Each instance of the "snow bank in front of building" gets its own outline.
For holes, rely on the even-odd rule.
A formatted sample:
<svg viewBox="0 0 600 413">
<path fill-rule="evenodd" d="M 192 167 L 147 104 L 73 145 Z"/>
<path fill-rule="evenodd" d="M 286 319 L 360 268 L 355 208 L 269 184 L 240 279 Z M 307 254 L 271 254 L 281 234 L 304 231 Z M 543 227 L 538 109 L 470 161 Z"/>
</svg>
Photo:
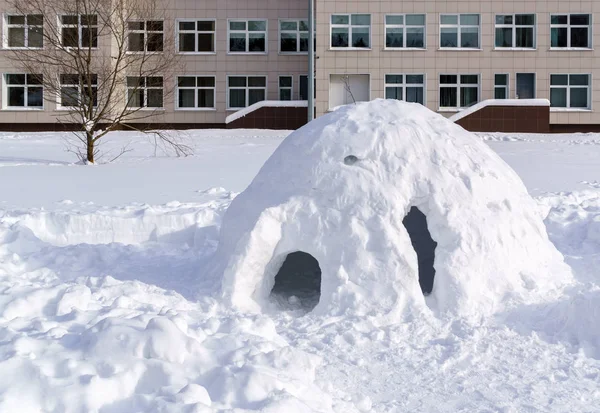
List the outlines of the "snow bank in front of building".
<svg viewBox="0 0 600 413">
<path fill-rule="evenodd" d="M 234 307 L 247 311 L 260 311 L 268 306 L 275 275 L 288 253 L 306 251 L 318 260 L 322 273 L 321 300 L 313 312 L 330 315 L 350 314 L 384 317 L 389 320 L 399 320 L 414 311 L 420 312 L 432 309 L 439 315 L 448 313 L 475 319 L 510 305 L 538 300 L 560 290 L 571 281 L 571 274 L 561 255 L 549 241 L 540 214 L 518 176 L 477 137 L 421 105 L 379 100 L 345 107 L 322 117 L 288 136 L 267 162 L 249 187 L 233 201 L 224 218 L 219 247 L 214 262 L 215 273 L 223 275 L 223 295 Z M 417 257 L 402 221 L 412 206 L 418 207 L 427 217 L 430 232 L 437 244 L 435 263 L 436 275 L 432 294 L 425 299 L 418 285 Z"/>
</svg>

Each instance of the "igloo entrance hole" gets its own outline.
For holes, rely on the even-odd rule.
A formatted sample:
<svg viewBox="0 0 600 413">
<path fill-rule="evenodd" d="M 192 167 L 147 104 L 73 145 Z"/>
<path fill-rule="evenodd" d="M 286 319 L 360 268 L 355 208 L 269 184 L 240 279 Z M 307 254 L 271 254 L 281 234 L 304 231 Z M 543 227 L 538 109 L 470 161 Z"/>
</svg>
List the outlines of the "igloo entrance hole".
<svg viewBox="0 0 600 413">
<path fill-rule="evenodd" d="M 318 261 L 311 255 L 304 252 L 299 251 L 288 254 L 281 267 L 275 277 L 275 282 L 271 292 L 271 296 L 283 309 L 303 309 L 306 311 L 310 311 L 314 309 L 320 300 L 321 288 L 321 270 Z"/>
<path fill-rule="evenodd" d="M 412 207 L 406 217 L 404 218 L 403 223 L 410 237 L 412 245 L 417 255 L 418 263 L 419 283 L 423 293 L 426 296 L 432 292 L 435 274 L 434 262 L 435 256 L 435 250 L 438 244 L 432 238 L 427 226 L 427 217 L 416 207 Z"/>
</svg>

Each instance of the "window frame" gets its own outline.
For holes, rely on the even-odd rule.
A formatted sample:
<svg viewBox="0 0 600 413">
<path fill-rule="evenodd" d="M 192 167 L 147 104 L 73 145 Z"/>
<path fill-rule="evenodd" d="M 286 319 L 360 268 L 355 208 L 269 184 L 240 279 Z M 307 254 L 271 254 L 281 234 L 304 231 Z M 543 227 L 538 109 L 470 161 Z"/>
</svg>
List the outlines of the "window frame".
<svg viewBox="0 0 600 413">
<path fill-rule="evenodd" d="M 550 111 L 559 112 L 587 112 L 592 111 L 592 73 L 549 73 L 549 97 L 551 104 Z M 583 89 L 587 89 L 587 99 L 588 105 L 586 108 L 576 107 L 571 107 L 570 103 L 571 99 L 571 95 L 570 93 L 571 89 Z M 552 107 L 551 94 L 552 89 L 566 89 L 566 97 L 567 107 Z M 572 87 L 570 77 L 573 75 L 585 75 L 588 79 L 588 86 L 574 85 Z M 567 76 L 567 85 L 560 85 L 552 86 L 552 76 Z"/>
<path fill-rule="evenodd" d="M 294 99 L 294 76 L 292 75 L 279 75 L 278 78 L 278 101 L 293 101 Z M 285 100 L 281 99 L 281 93 L 282 89 L 285 90 L 289 90 L 290 92 L 290 98 L 289 100 Z M 291 82 L 291 86 L 282 87 L 281 84 L 281 78 L 290 78 Z"/>
<path fill-rule="evenodd" d="M 39 84 L 31 84 L 27 83 L 27 76 L 34 76 L 37 74 L 19 73 L 7 73 L 2 73 L 2 110 L 7 111 L 41 111 L 45 110 L 45 91 L 43 83 Z M 9 106 L 8 91 L 9 88 L 16 88 L 19 87 L 24 88 L 24 106 Z M 29 106 L 27 103 L 27 92 L 30 87 L 35 88 L 42 88 L 42 106 Z M 12 85 L 8 83 L 7 77 L 11 75 L 25 75 L 25 84 L 21 85 Z"/>
<path fill-rule="evenodd" d="M 165 24 L 164 20 L 137 19 L 127 20 L 128 29 L 127 27 L 127 52 L 125 53 L 132 54 L 157 54 L 164 53 L 165 33 Z M 142 33 L 144 36 L 144 50 L 129 50 L 129 35 L 135 33 Z M 148 34 L 154 34 L 157 33 L 162 33 L 161 44 L 161 51 L 155 51 L 147 50 L 148 43 Z M 162 31 L 152 30 L 148 31 L 148 22 L 156 22 L 160 21 L 163 25 Z M 144 23 L 144 30 L 136 29 L 129 29 L 129 23 Z"/>
<path fill-rule="evenodd" d="M 260 89 L 264 90 L 264 100 L 268 100 L 268 75 L 264 74 L 228 74 L 226 77 L 226 111 L 238 111 L 246 108 L 250 106 L 249 103 L 250 102 L 249 97 L 250 89 Z M 230 107 L 230 90 L 232 89 L 230 86 L 230 77 L 246 77 L 246 86 L 244 87 L 235 86 L 233 89 L 245 89 L 245 102 L 246 106 L 242 107 Z M 253 77 L 259 77 L 265 79 L 265 87 L 250 87 L 248 84 L 248 79 Z"/>
<path fill-rule="evenodd" d="M 64 110 L 71 111 L 76 109 L 76 106 L 64 106 L 62 103 L 62 87 L 78 87 L 78 99 L 81 99 L 83 86 L 85 86 L 81 80 L 82 75 L 75 74 L 71 73 L 62 73 L 57 76 L 59 76 L 59 81 L 58 83 L 60 86 L 57 94 L 56 105 L 57 110 Z M 80 83 L 76 84 L 67 83 L 63 84 L 60 79 L 61 75 L 70 76 L 78 76 Z M 96 90 L 96 104 L 92 107 L 97 108 L 99 99 L 98 95 L 98 91 L 99 79 L 97 74 L 93 74 L 92 76 L 95 76 L 96 80 L 95 86 Z"/>
<path fill-rule="evenodd" d="M 384 15 L 384 50 L 394 50 L 401 51 L 405 50 L 409 51 L 414 50 L 420 51 L 423 50 L 427 50 L 427 13 L 391 13 Z M 423 47 L 406 47 L 407 38 L 406 33 L 406 29 L 413 27 L 423 27 Z M 387 32 L 388 28 L 403 28 L 403 47 L 387 47 Z M 414 16 L 416 15 L 423 16 L 424 18 L 424 26 L 416 25 L 406 25 L 406 16 Z M 391 24 L 387 24 L 387 16 L 391 17 L 395 17 L 402 16 L 404 19 L 404 23 L 401 25 Z"/>
<path fill-rule="evenodd" d="M 372 28 L 373 24 L 371 13 L 330 13 L 329 26 L 330 26 L 329 35 L 329 49 L 333 50 L 370 51 L 373 47 L 372 36 L 373 32 Z M 369 47 L 358 47 L 352 46 L 352 40 L 353 28 L 364 28 L 368 26 L 369 34 Z M 348 46 L 346 47 L 333 46 L 332 42 L 333 30 L 335 28 L 348 28 Z M 365 15 L 369 16 L 369 25 L 352 25 L 352 17 L 357 15 Z M 333 16 L 348 16 L 348 24 L 332 24 Z"/>
<path fill-rule="evenodd" d="M 61 14 L 57 15 L 58 23 L 58 33 L 60 37 L 61 48 L 66 49 L 82 49 L 99 50 L 99 33 L 98 14 Z M 76 25 L 78 32 L 78 46 L 65 46 L 62 44 L 63 40 L 63 27 L 72 28 Z M 84 27 L 91 28 L 96 27 L 96 46 L 82 46 L 83 39 L 82 32 Z M 92 25 L 84 26 L 81 21 L 83 16 L 96 16 L 96 24 Z M 63 24 L 62 17 L 66 16 L 77 16 L 78 20 L 77 24 Z"/>
<path fill-rule="evenodd" d="M 165 81 L 164 76 L 126 76 L 125 83 L 126 90 L 125 103 L 126 108 L 135 111 L 156 111 L 165 110 L 165 100 L 164 96 L 165 92 Z M 129 103 L 129 90 L 132 89 L 138 91 L 142 90 L 144 93 L 144 102 L 143 106 L 131 106 Z M 148 107 L 148 90 L 158 90 L 158 89 L 162 90 L 161 106 L 156 106 Z M 144 85 L 136 87 L 129 87 L 127 83 L 129 78 L 144 78 Z M 159 87 L 155 86 L 147 86 L 148 78 L 162 78 L 162 86 Z"/>
<path fill-rule="evenodd" d="M 463 107 L 460 106 L 461 98 L 461 86 L 466 85 L 475 85 L 471 83 L 461 83 L 461 76 L 477 76 L 478 80 L 477 86 L 477 90 L 478 98 L 475 104 L 481 101 L 481 73 L 440 73 L 438 76 L 438 111 L 443 112 L 459 112 L 471 106 Z M 457 91 L 457 106 L 453 107 L 441 106 L 441 91 L 442 87 L 447 88 L 452 87 L 456 87 Z M 457 83 L 451 84 L 441 83 L 441 76 L 457 76 Z"/>
<path fill-rule="evenodd" d="M 384 98 L 387 99 L 387 87 L 401 87 L 403 95 L 402 101 L 406 102 L 406 87 L 423 87 L 423 101 L 422 105 L 425 106 L 427 105 L 427 77 L 426 73 L 385 73 L 383 81 L 384 81 Z M 406 83 L 406 76 L 423 76 L 423 84 L 411 83 Z M 392 83 L 387 83 L 387 76 L 403 76 L 402 84 Z M 420 103 L 418 102 L 412 102 L 415 103 Z"/>
<path fill-rule="evenodd" d="M 30 25 L 28 22 L 28 16 L 33 16 L 34 14 L 3 13 L 2 17 L 3 23 L 3 33 L 2 48 L 9 50 L 44 50 L 44 39 L 42 33 L 42 46 L 40 47 L 32 47 L 28 45 L 29 33 L 29 28 L 41 28 L 43 34 L 44 26 L 44 20 L 45 18 L 42 14 L 42 25 Z M 26 45 L 22 47 L 13 47 L 9 46 L 9 29 L 14 27 L 23 28 L 24 32 L 24 42 Z M 25 18 L 25 23 L 21 25 L 22 24 L 9 24 L 8 19 L 13 16 L 21 16 Z"/>
<path fill-rule="evenodd" d="M 176 53 L 188 55 L 213 55 L 217 53 L 216 49 L 217 39 L 217 20 L 213 18 L 179 18 L 175 20 L 175 41 Z M 183 33 L 194 34 L 195 51 L 180 51 L 180 32 L 181 34 L 180 26 L 180 22 L 194 22 L 196 28 L 193 30 L 183 30 Z M 198 51 L 198 34 L 205 34 L 208 33 L 213 33 L 213 46 L 212 44 L 213 51 Z M 214 22 L 214 31 L 197 31 L 197 24 L 199 21 L 206 22 Z"/>
<path fill-rule="evenodd" d="M 269 51 L 269 20 L 265 18 L 234 18 L 230 19 L 227 19 L 227 54 L 236 55 L 267 55 Z M 265 37 L 265 51 L 249 51 L 249 39 L 250 33 L 264 33 Z M 245 33 L 245 46 L 246 51 L 231 51 L 231 36 L 230 38 L 232 32 L 237 33 Z M 252 32 L 248 30 L 248 21 L 261 21 L 265 23 L 265 31 L 254 31 Z M 240 30 L 231 30 L 231 22 L 246 22 L 246 28 L 244 31 Z"/>
<path fill-rule="evenodd" d="M 493 95 L 493 99 L 498 100 L 503 100 L 510 99 L 510 74 L 508 73 L 494 73 L 493 76 L 494 76 Z M 497 85 L 496 82 L 495 76 L 500 75 L 506 76 L 506 85 Z M 498 98 L 496 98 L 496 89 L 504 89 L 506 93 L 506 97 L 504 99 Z"/>
<path fill-rule="evenodd" d="M 537 31 L 538 21 L 536 13 L 515 13 L 511 14 L 494 14 L 494 50 L 522 50 L 529 51 L 537 49 Z M 517 35 L 516 34 L 518 28 L 533 28 L 533 47 L 516 46 Z M 496 28 L 511 28 L 512 38 L 512 42 L 513 46 L 505 47 L 496 45 Z M 516 24 L 516 17 L 525 15 L 530 15 L 534 16 L 534 22 L 533 26 L 529 25 Z M 500 24 L 496 23 L 496 18 L 499 16 L 511 16 L 513 20 L 513 24 Z"/>
<path fill-rule="evenodd" d="M 594 24 L 593 17 L 593 13 L 550 13 L 550 45 L 549 50 L 554 50 L 563 51 L 567 50 L 588 51 L 593 50 L 593 30 Z M 572 37 L 571 32 L 571 28 L 584 28 L 585 26 L 588 30 L 588 47 L 575 47 L 571 46 Z M 567 28 L 567 47 L 552 46 L 552 28 Z M 571 15 L 589 15 L 589 25 L 571 25 Z M 567 24 L 552 24 L 552 18 L 556 16 L 567 16 Z"/>
<path fill-rule="evenodd" d="M 439 50 L 450 51 L 462 50 L 467 51 L 482 51 L 482 24 L 481 13 L 440 13 L 439 27 L 439 31 L 438 33 L 440 42 L 439 46 Z M 478 31 L 478 47 L 461 47 L 462 33 L 461 28 L 473 28 L 477 27 Z M 456 28 L 457 32 L 457 47 L 441 46 L 442 30 L 448 28 Z M 462 25 L 459 18 L 463 15 L 477 15 L 479 22 L 477 26 L 474 25 Z M 442 24 L 442 18 L 446 16 L 457 16 L 457 24 Z"/>
<path fill-rule="evenodd" d="M 216 100 L 217 96 L 216 89 L 216 76 L 207 74 L 184 74 L 180 75 L 175 75 L 175 101 L 174 103 L 176 111 L 216 111 Z M 195 107 L 179 107 L 179 99 L 180 89 L 194 90 Z M 213 107 L 198 107 L 198 96 L 197 91 L 200 90 L 209 90 L 209 89 L 213 90 Z M 191 77 L 195 78 L 196 86 L 192 87 L 191 86 L 179 87 L 179 77 Z M 214 82 L 214 87 L 202 86 L 197 86 L 197 78 L 201 78 L 199 77 L 213 78 Z"/>
<path fill-rule="evenodd" d="M 300 29 L 300 23 L 305 22 L 307 26 L 309 22 L 308 18 L 304 19 L 292 19 L 283 18 L 278 20 L 278 53 L 284 55 L 307 55 L 309 51 L 302 51 L 300 46 L 301 42 L 302 34 L 306 33 L 308 37 L 306 41 L 310 40 L 309 32 L 308 28 L 306 31 Z M 281 51 L 281 37 L 283 33 L 296 33 L 297 50 L 295 52 L 289 51 Z M 296 22 L 298 26 L 297 30 L 283 30 L 280 25 L 285 22 Z"/>
</svg>

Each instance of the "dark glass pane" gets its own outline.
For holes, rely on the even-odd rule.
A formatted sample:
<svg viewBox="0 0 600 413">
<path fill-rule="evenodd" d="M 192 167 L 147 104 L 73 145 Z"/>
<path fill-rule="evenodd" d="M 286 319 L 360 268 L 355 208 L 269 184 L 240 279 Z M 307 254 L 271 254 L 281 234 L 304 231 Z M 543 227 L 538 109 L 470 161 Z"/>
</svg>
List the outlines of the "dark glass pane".
<svg viewBox="0 0 600 413">
<path fill-rule="evenodd" d="M 264 77 L 259 76 L 257 77 L 249 77 L 248 80 L 248 86 L 251 87 L 266 87 L 266 78 Z"/>
<path fill-rule="evenodd" d="M 568 75 L 551 75 L 551 85 L 554 86 L 559 86 L 564 85 L 564 86 L 568 85 Z"/>
<path fill-rule="evenodd" d="M 42 85 L 43 83 L 43 75 L 39 74 L 28 74 L 27 77 L 27 83 L 30 85 Z"/>
<path fill-rule="evenodd" d="M 407 25 L 420 26 L 424 26 L 425 24 L 425 15 L 421 14 L 418 14 L 414 15 L 407 15 L 406 18 L 406 23 Z"/>
<path fill-rule="evenodd" d="M 331 47 L 349 47 L 349 38 L 348 29 L 338 28 L 333 28 L 331 36 Z"/>
<path fill-rule="evenodd" d="M 23 85 L 25 84 L 26 76 L 23 74 L 10 74 L 6 75 L 7 84 L 12 85 Z"/>
<path fill-rule="evenodd" d="M 308 52 L 309 46 L 309 41 L 308 34 L 301 34 L 300 39 L 300 51 L 303 52 Z"/>
<path fill-rule="evenodd" d="M 79 75 L 73 74 L 61 74 L 60 77 L 60 83 L 64 85 L 75 85 L 79 84 Z"/>
<path fill-rule="evenodd" d="M 248 31 L 266 31 L 266 21 L 248 21 Z"/>
<path fill-rule="evenodd" d="M 178 77 L 177 81 L 179 87 L 195 87 L 196 85 L 196 79 L 195 77 L 187 76 L 180 76 L 182 77 Z"/>
<path fill-rule="evenodd" d="M 440 83 L 443 84 L 456 84 L 458 81 L 458 76 L 456 75 L 441 75 L 440 78 Z"/>
<path fill-rule="evenodd" d="M 406 83 L 409 84 L 423 84 L 424 82 L 424 76 L 422 75 L 406 75 Z"/>
<path fill-rule="evenodd" d="M 476 75 L 461 75 L 460 78 L 461 83 L 464 84 L 477 84 L 478 82 L 478 76 Z"/>
<path fill-rule="evenodd" d="M 76 28 L 62 28 L 62 46 L 65 47 L 77 47 L 79 46 L 79 42 L 78 29 Z"/>
<path fill-rule="evenodd" d="M 366 48 L 370 47 L 369 30 L 368 28 L 354 28 L 352 34 L 352 47 L 359 48 Z"/>
<path fill-rule="evenodd" d="M 568 15 L 554 15 L 552 16 L 551 17 L 551 24 L 555 24 L 564 25 L 568 24 Z"/>
<path fill-rule="evenodd" d="M 195 50 L 195 35 L 192 33 L 180 33 L 179 36 L 179 51 L 182 52 L 194 52 Z"/>
<path fill-rule="evenodd" d="M 245 34 L 230 33 L 229 45 L 231 53 L 232 52 L 245 52 L 246 50 L 246 39 Z"/>
<path fill-rule="evenodd" d="M 461 47 L 466 48 L 479 48 L 479 28 L 461 28 Z"/>
<path fill-rule="evenodd" d="M 253 89 L 249 90 L 249 105 L 265 100 L 265 90 L 263 89 Z"/>
<path fill-rule="evenodd" d="M 586 26 L 590 24 L 590 15 L 586 14 L 574 14 L 570 16 L 570 24 L 573 25 L 586 25 Z"/>
<path fill-rule="evenodd" d="M 248 51 L 251 52 L 262 52 L 266 51 L 266 42 L 265 35 L 263 34 L 257 34 L 251 33 L 250 32 L 248 41 L 249 43 Z"/>
<path fill-rule="evenodd" d="M 337 25 L 339 24 L 340 25 L 349 24 L 350 20 L 348 15 L 332 15 L 331 18 L 331 24 Z"/>
<path fill-rule="evenodd" d="M 232 108 L 241 108 L 246 107 L 246 93 L 245 89 L 234 89 L 229 91 L 229 106 Z"/>
<path fill-rule="evenodd" d="M 229 26 L 230 24 L 230 30 L 240 30 L 245 31 L 246 29 L 246 22 L 244 21 L 230 21 Z"/>
<path fill-rule="evenodd" d="M 519 15 L 515 15 L 515 21 L 516 25 L 526 25 L 533 26 L 535 23 L 535 15 L 531 14 L 523 14 Z"/>
<path fill-rule="evenodd" d="M 390 99 L 403 100 L 403 96 L 402 89 L 401 87 L 386 87 L 385 94 L 386 92 L 386 99 Z"/>
<path fill-rule="evenodd" d="M 424 48 L 424 29 L 420 28 L 406 28 L 406 46 L 410 48 Z"/>
<path fill-rule="evenodd" d="M 391 48 L 400 48 L 404 46 L 403 39 L 403 28 L 388 28 L 386 31 L 386 47 Z"/>
<path fill-rule="evenodd" d="M 280 89 L 279 94 L 279 100 L 284 101 L 290 101 L 291 99 L 291 89 Z"/>
<path fill-rule="evenodd" d="M 207 76 L 205 77 L 198 77 L 197 80 L 197 86 L 200 87 L 214 87 L 215 85 L 215 78 L 213 77 Z"/>
<path fill-rule="evenodd" d="M 78 24 L 78 16 L 76 15 L 63 15 L 62 17 L 61 15 L 61 20 L 62 24 L 70 24 L 68 25 Z"/>
<path fill-rule="evenodd" d="M 299 79 L 299 95 L 300 100 L 307 100 L 308 98 L 308 80 L 307 76 L 300 76 Z"/>
<path fill-rule="evenodd" d="M 82 26 L 94 26 L 98 24 L 98 22 L 97 15 L 82 15 L 81 18 L 81 22 Z"/>
<path fill-rule="evenodd" d="M 280 43 L 280 47 L 282 52 L 296 52 L 297 50 L 297 42 L 296 35 L 294 34 L 283 33 L 281 34 Z"/>
<path fill-rule="evenodd" d="M 28 47 L 37 48 L 42 48 L 43 46 L 43 30 L 44 29 L 35 27 L 31 28 L 30 26 L 28 33 Z"/>
<path fill-rule="evenodd" d="M 214 33 L 200 33 L 197 35 L 198 43 L 198 52 L 214 52 Z M 242 39 L 243 44 L 239 47 L 245 47 L 245 39 Z M 231 50 L 234 51 L 236 50 Z"/>
<path fill-rule="evenodd" d="M 144 103 L 144 94 L 142 89 L 134 90 L 136 89 L 130 89 L 132 90 L 128 90 L 128 106 L 131 107 L 135 108 L 139 108 L 143 107 Z"/>
<path fill-rule="evenodd" d="M 147 30 L 150 31 L 163 31 L 164 26 L 163 21 L 148 21 L 147 24 Z"/>
<path fill-rule="evenodd" d="M 145 24 L 144 22 L 134 21 L 130 21 L 127 23 L 129 31 L 130 30 L 144 30 Z"/>
<path fill-rule="evenodd" d="M 289 88 L 292 87 L 292 77 L 290 76 L 282 76 L 280 77 L 279 78 L 279 87 Z"/>
<path fill-rule="evenodd" d="M 570 47 L 585 48 L 589 48 L 589 35 L 588 37 L 589 29 L 587 28 L 571 28 L 571 43 Z"/>
<path fill-rule="evenodd" d="M 179 30 L 193 31 L 195 28 L 196 27 L 195 22 L 179 22 Z"/>
<path fill-rule="evenodd" d="M 497 25 L 507 25 L 512 24 L 513 18 L 513 16 L 511 15 L 497 15 L 495 20 Z"/>
<path fill-rule="evenodd" d="M 215 21 L 198 21 L 197 24 L 197 30 L 200 31 L 214 31 L 215 29 Z M 242 30 L 245 30 L 245 23 L 242 22 L 243 27 Z"/>
<path fill-rule="evenodd" d="M 161 89 L 151 89 L 147 90 L 147 106 L 153 108 L 159 108 L 163 107 L 163 90 Z"/>
<path fill-rule="evenodd" d="M 457 107 L 457 88 L 453 87 L 441 87 L 440 90 L 440 107 Z"/>
<path fill-rule="evenodd" d="M 495 88 L 494 93 L 494 99 L 505 99 L 507 98 L 506 93 L 506 88 L 502 88 L 504 87 L 500 88 Z"/>
<path fill-rule="evenodd" d="M 516 28 L 516 47 L 529 48 L 534 48 L 534 28 Z"/>
<path fill-rule="evenodd" d="M 245 87 L 246 85 L 247 80 L 246 77 L 239 77 L 235 76 L 237 77 L 229 77 L 229 83 L 228 81 L 229 87 Z"/>
<path fill-rule="evenodd" d="M 21 107 L 25 106 L 25 97 L 24 95 L 25 91 L 25 87 L 8 87 L 8 106 L 13 107 Z"/>
<path fill-rule="evenodd" d="M 148 46 L 147 44 L 148 51 L 153 52 L 158 52 L 163 51 L 163 34 L 161 33 L 149 33 L 148 36 Z"/>
<path fill-rule="evenodd" d="M 402 84 L 403 82 L 403 75 L 387 75 L 386 74 L 385 79 L 386 84 Z"/>
<path fill-rule="evenodd" d="M 512 28 L 496 28 L 495 33 L 496 33 L 495 38 L 495 47 L 512 47 L 512 32 L 513 34 Z"/>
<path fill-rule="evenodd" d="M 454 28 L 442 28 L 441 31 L 440 43 L 440 47 L 445 48 L 451 48 L 458 47 L 458 29 Z"/>
<path fill-rule="evenodd" d="M 25 47 L 25 28 L 16 28 L 8 27 L 8 47 Z"/>
<path fill-rule="evenodd" d="M 202 90 L 198 90 L 198 107 L 203 108 L 213 108 L 214 106 L 214 90 L 210 89 L 200 89 Z"/>
<path fill-rule="evenodd" d="M 27 101 L 27 105 L 30 107 L 42 107 L 43 105 L 43 89 L 40 87 L 29 87 L 28 90 Z"/>
<path fill-rule="evenodd" d="M 42 26 L 43 24 L 43 16 L 41 15 L 27 15 L 27 23 L 30 25 L 38 26 Z"/>
<path fill-rule="evenodd" d="M 535 74 L 531 73 L 517 73 L 516 77 L 517 85 L 517 98 L 522 99 L 531 99 L 535 98 Z"/>
<path fill-rule="evenodd" d="M 588 100 L 588 88 L 570 88 L 570 107 L 575 108 L 580 108 L 584 109 L 589 107 Z"/>
<path fill-rule="evenodd" d="M 144 49 L 144 34 L 142 33 L 130 33 L 128 37 L 128 50 L 131 51 L 143 51 Z"/>
<path fill-rule="evenodd" d="M 424 88 L 422 87 L 407 87 L 406 90 L 406 101 L 415 103 L 424 104 Z"/>
<path fill-rule="evenodd" d="M 562 48 L 568 46 L 568 28 L 551 28 L 551 47 L 557 47 Z"/>
<path fill-rule="evenodd" d="M 136 88 L 140 87 L 144 87 L 145 83 L 145 78 L 141 77 L 127 77 L 127 86 L 130 87 Z"/>
<path fill-rule="evenodd" d="M 61 106 L 68 107 L 73 106 L 77 106 L 79 101 L 79 93 L 77 87 L 62 87 L 61 90 Z"/>
<path fill-rule="evenodd" d="M 551 107 L 558 107 L 567 108 L 567 88 L 551 88 L 550 93 L 550 97 Z"/>
<path fill-rule="evenodd" d="M 585 74 L 581 74 L 583 75 L 570 75 L 570 82 L 569 82 L 571 86 L 588 86 L 589 84 L 589 76 Z"/>
<path fill-rule="evenodd" d="M 478 102 L 478 88 L 474 87 L 461 87 L 461 98 L 460 107 L 469 107 Z"/>
<path fill-rule="evenodd" d="M 146 82 L 147 86 L 150 87 L 162 87 L 163 85 L 163 78 L 161 77 L 147 77 Z"/>
<path fill-rule="evenodd" d="M 178 107 L 181 108 L 194 108 L 195 106 L 195 90 L 191 89 L 182 89 L 184 90 L 179 90 L 178 99 Z"/>
<path fill-rule="evenodd" d="M 97 28 L 83 28 L 82 31 L 82 46 L 85 47 L 90 47 L 94 48 L 97 47 L 98 36 L 97 33 Z"/>
<path fill-rule="evenodd" d="M 507 86 L 508 84 L 507 74 L 496 74 L 494 80 L 495 78 L 495 80 L 494 84 L 497 86 Z"/>
<path fill-rule="evenodd" d="M 8 17 L 7 15 L 8 24 L 11 25 L 24 25 L 25 23 L 25 18 L 27 18 L 23 15 L 9 15 Z"/>
</svg>

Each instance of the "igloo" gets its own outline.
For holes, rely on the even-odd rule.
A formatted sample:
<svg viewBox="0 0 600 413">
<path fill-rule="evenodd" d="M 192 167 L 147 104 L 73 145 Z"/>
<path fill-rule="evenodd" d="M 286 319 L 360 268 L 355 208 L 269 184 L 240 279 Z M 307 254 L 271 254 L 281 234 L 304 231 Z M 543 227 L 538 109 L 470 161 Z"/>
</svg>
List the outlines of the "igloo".
<svg viewBox="0 0 600 413">
<path fill-rule="evenodd" d="M 467 317 L 496 312 L 504 305 L 540 300 L 571 282 L 570 269 L 548 238 L 539 209 L 514 171 L 479 138 L 421 105 L 389 100 L 375 101 L 346 106 L 319 118 L 289 135 L 264 165 L 249 187 L 233 200 L 223 219 L 219 246 L 215 255 L 213 268 L 222 278 L 221 296 L 232 306 L 242 311 L 263 311 L 273 308 L 272 292 L 287 293 L 290 300 L 302 300 L 304 293 L 317 289 L 309 308 L 317 315 L 347 315 L 387 317 L 393 319 L 421 310 Z M 293 274 L 282 277 L 283 266 Z"/>
</svg>

